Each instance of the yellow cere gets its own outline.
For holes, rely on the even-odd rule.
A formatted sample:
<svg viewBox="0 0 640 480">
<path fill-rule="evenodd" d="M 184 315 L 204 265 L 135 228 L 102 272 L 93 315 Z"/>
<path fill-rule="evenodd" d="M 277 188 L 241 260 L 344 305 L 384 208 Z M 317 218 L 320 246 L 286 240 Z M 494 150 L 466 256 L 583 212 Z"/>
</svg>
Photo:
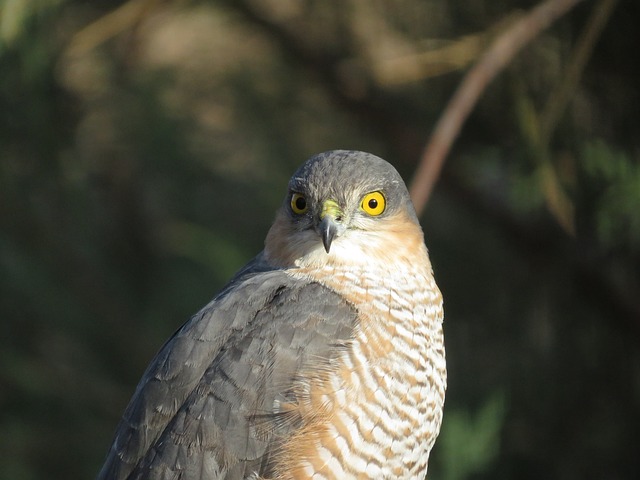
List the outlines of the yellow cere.
<svg viewBox="0 0 640 480">
<path fill-rule="evenodd" d="M 386 201 L 384 196 L 381 191 L 376 191 L 367 194 L 363 197 L 361 205 L 362 210 L 368 214 L 372 216 L 377 216 L 381 215 L 384 211 L 386 206 Z"/>
<path fill-rule="evenodd" d="M 290 204 L 293 212 L 297 214 L 301 214 L 305 213 L 308 209 L 308 205 L 305 196 L 299 193 L 293 193 Z"/>
</svg>

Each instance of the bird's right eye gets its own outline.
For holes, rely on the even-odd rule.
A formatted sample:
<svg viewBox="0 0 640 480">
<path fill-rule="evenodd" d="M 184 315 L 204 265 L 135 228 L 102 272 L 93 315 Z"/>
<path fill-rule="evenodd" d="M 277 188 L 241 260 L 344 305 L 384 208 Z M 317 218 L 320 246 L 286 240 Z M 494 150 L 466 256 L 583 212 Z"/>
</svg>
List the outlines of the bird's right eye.
<svg viewBox="0 0 640 480">
<path fill-rule="evenodd" d="M 299 193 L 293 193 L 290 204 L 293 212 L 297 214 L 304 214 L 308 209 L 308 205 L 305 196 Z"/>
</svg>

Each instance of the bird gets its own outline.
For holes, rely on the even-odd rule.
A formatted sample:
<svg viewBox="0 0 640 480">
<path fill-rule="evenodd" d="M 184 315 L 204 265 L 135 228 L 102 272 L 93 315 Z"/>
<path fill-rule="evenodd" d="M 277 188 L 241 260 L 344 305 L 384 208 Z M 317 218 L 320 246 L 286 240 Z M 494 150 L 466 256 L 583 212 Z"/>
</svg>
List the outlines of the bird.
<svg viewBox="0 0 640 480">
<path fill-rule="evenodd" d="M 429 456 L 441 426 L 446 387 L 446 365 L 443 332 L 443 303 L 426 247 L 423 233 L 402 177 L 390 163 L 368 152 L 334 150 L 313 155 L 291 176 L 286 196 L 265 239 L 264 250 L 237 272 L 227 285 L 204 307 L 179 328 L 161 348 L 144 373 L 119 423 L 98 480 L 312 479 L 403 479 L 426 478 Z"/>
</svg>

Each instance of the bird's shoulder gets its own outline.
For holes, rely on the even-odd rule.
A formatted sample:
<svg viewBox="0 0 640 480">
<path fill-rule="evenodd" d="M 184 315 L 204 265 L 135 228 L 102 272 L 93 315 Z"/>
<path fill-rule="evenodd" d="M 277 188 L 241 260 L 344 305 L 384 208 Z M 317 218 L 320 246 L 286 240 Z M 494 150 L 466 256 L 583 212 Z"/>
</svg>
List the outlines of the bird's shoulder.
<svg viewBox="0 0 640 480">
<path fill-rule="evenodd" d="M 272 269 L 260 255 L 236 274 L 214 299 L 183 325 L 163 346 L 144 374 L 117 430 L 112 449 L 99 478 L 165 478 L 161 472 L 173 471 L 183 464 L 211 473 L 211 478 L 231 478 L 227 472 L 250 469 L 263 470 L 274 438 L 293 428 L 300 419 L 279 417 L 274 413 L 274 405 L 288 403 L 294 393 L 294 385 L 311 364 L 328 365 L 338 350 L 351 341 L 359 313 L 344 297 L 312 278 L 283 269 Z"/>
</svg>

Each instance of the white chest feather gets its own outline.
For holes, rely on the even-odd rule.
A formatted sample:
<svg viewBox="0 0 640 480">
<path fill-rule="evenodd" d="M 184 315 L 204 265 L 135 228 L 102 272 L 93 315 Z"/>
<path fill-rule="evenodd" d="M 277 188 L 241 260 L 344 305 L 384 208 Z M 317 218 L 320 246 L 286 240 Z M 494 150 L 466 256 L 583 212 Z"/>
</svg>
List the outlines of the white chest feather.
<svg viewBox="0 0 640 480">
<path fill-rule="evenodd" d="M 401 479 L 424 478 L 429 454 L 440 428 L 446 383 L 446 371 L 442 330 L 442 298 L 429 269 L 423 267 L 391 272 L 384 278 L 369 269 L 350 271 L 342 269 L 322 273 L 323 283 L 348 298 L 359 310 L 360 322 L 352 343 L 342 354 L 337 374 L 331 377 L 331 387 L 323 396 L 332 413 L 326 432 L 317 442 L 317 458 L 303 466 L 310 478 L 388 478 Z"/>
</svg>

